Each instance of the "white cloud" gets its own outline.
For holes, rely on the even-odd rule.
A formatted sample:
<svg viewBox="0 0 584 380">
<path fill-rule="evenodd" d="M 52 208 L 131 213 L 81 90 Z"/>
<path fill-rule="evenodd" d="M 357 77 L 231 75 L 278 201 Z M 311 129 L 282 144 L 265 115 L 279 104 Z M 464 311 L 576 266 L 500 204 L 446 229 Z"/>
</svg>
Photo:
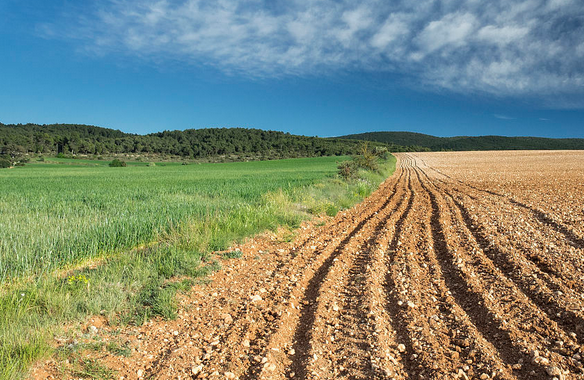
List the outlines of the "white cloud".
<svg viewBox="0 0 584 380">
<path fill-rule="evenodd" d="M 338 40 L 346 47 L 355 42 L 359 42 L 357 34 L 371 25 L 372 19 L 369 8 L 364 7 L 346 11 L 341 14 L 341 19 L 345 25 L 336 31 L 335 34 Z"/>
<path fill-rule="evenodd" d="M 498 114 L 494 114 L 493 116 L 498 119 L 505 120 L 514 120 L 517 118 L 513 117 L 512 117 L 504 115 Z"/>
<path fill-rule="evenodd" d="M 403 20 L 403 15 L 395 14 L 391 14 L 385 22 L 381 26 L 373 36 L 370 42 L 373 47 L 380 49 L 384 49 L 391 43 L 397 39 L 405 38 L 409 31 L 409 27 L 406 20 Z"/>
<path fill-rule="evenodd" d="M 231 75 L 245 75 L 249 77 L 267 77 L 293 75 L 329 75 L 336 72 L 350 70 L 404 74 L 413 86 L 442 89 L 463 93 L 485 93 L 497 96 L 535 96 L 552 98 L 574 94 L 584 95 L 584 12 L 578 1 L 562 0 L 494 0 L 488 1 L 422 0 L 414 2 L 389 2 L 381 0 L 365 0 L 358 3 L 332 0 L 164 0 L 94 0 L 94 8 L 89 13 L 39 26 L 38 31 L 47 38 L 65 38 L 78 41 L 84 51 L 100 54 L 124 54 L 163 63 L 166 59 L 197 65 L 211 65 Z"/>
<path fill-rule="evenodd" d="M 575 51 L 576 55 L 580 57 L 584 57 L 584 42 L 582 43 L 576 47 Z"/>
<path fill-rule="evenodd" d="M 482 28 L 478 31 L 477 38 L 485 42 L 493 44 L 504 45 L 515 42 L 526 36 L 530 29 L 529 27 L 525 27 L 509 26 L 498 27 L 493 25 L 489 25 Z"/>
<path fill-rule="evenodd" d="M 569 6 L 573 4 L 575 0 L 549 0 L 547 3 L 547 9 L 550 10 L 557 10 L 558 8 L 565 7 Z"/>
<path fill-rule="evenodd" d="M 419 47 L 427 54 L 447 46 L 454 48 L 460 47 L 466 43 L 469 36 L 474 31 L 475 19 L 473 15 L 468 13 L 464 14 L 455 13 L 446 15 L 441 19 L 436 21 L 432 21 L 422 30 L 417 39 Z"/>
<path fill-rule="evenodd" d="M 307 27 L 301 22 L 294 20 L 287 24 L 287 28 L 290 33 L 294 38 L 296 42 L 301 44 L 308 42 L 310 38 L 309 38 L 312 34 L 312 27 Z"/>
</svg>

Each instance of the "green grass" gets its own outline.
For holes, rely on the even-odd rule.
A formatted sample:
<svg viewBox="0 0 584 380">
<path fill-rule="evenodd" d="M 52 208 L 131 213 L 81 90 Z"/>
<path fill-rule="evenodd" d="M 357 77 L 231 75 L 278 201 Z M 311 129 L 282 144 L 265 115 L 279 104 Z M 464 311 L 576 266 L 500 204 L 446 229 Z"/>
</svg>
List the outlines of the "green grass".
<svg viewBox="0 0 584 380">
<path fill-rule="evenodd" d="M 49 164 L 32 165 L 0 172 L 0 282 L 7 278 L 40 273 L 104 253 L 114 252 L 158 240 L 181 225 L 199 225 L 213 221 L 222 221 L 211 227 L 224 231 L 219 235 L 197 229 L 199 242 L 192 242 L 193 248 L 203 249 L 209 244 L 211 249 L 221 248 L 231 240 L 288 221 L 280 216 L 267 215 L 264 194 L 282 189 L 288 193 L 295 188 L 306 186 L 335 173 L 337 158 L 328 158 L 288 160 L 224 164 L 176 165 L 149 167 L 144 166 L 126 168 L 59 166 L 54 167 Z"/>
<path fill-rule="evenodd" d="M 131 348 L 127 345 L 129 344 L 120 344 L 117 342 L 109 342 L 106 347 L 107 350 L 117 356 L 130 357 L 131 355 Z"/>
<path fill-rule="evenodd" d="M 154 166 L 180 166 L 184 163 L 175 161 L 160 161 L 153 162 L 149 160 L 136 160 L 131 157 L 110 157 L 99 160 L 93 159 L 89 159 L 50 157 L 44 157 L 44 161 L 39 161 L 33 158 L 26 166 L 40 166 L 44 167 L 51 166 L 60 166 L 58 167 L 66 166 L 89 167 L 108 167 L 112 160 L 115 158 L 125 162 L 128 166 L 143 167 L 148 167 L 151 162 L 156 164 Z"/>
<path fill-rule="evenodd" d="M 99 314 L 105 315 L 111 323 L 141 324 L 154 316 L 176 318 L 176 293 L 189 290 L 194 282 L 221 265 L 208 256 L 210 251 L 227 248 L 233 241 L 282 225 L 294 228 L 312 213 L 332 214 L 357 202 L 374 190 L 395 168 L 395 159 L 386 162 L 381 173 L 361 172 L 358 180 L 347 182 L 336 179 L 337 158 L 320 158 L 240 163 L 187 165 L 107 167 L 108 161 L 100 166 L 81 166 L 44 163 L 0 171 L 0 251 L 0 379 L 21 379 L 29 364 L 52 353 L 49 342 L 63 324 Z M 76 370 L 78 375 L 111 376 L 89 362 L 78 359 Z M 241 255 L 234 251 L 224 255 L 224 259 L 235 259 Z"/>
</svg>

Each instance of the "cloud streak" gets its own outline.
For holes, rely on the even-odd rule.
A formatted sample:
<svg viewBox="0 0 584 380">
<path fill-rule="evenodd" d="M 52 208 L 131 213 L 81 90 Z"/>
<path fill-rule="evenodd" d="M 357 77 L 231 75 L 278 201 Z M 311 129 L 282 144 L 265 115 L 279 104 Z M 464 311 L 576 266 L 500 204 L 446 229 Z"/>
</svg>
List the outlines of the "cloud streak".
<svg viewBox="0 0 584 380">
<path fill-rule="evenodd" d="M 494 114 L 493 116 L 498 119 L 505 120 L 517 120 L 515 119 L 517 118 L 504 115 L 498 114 Z"/>
<path fill-rule="evenodd" d="M 215 67 L 228 74 L 262 78 L 266 77 L 319 75 L 343 71 L 390 72 L 410 78 L 410 85 L 465 94 L 488 94 L 498 96 L 537 96 L 545 98 L 560 96 L 584 95 L 584 15 L 580 0 L 504 0 L 482 1 L 445 0 L 395 1 L 391 2 L 372 0 L 358 2 L 326 0 L 181 0 L 110 0 L 96 3 L 92 11 L 67 23 L 70 27 L 61 32 L 61 37 L 78 40 L 87 51 L 102 54 L 120 53 L 157 61 L 172 60 Z M 41 27 L 52 38 L 64 20 Z"/>
</svg>

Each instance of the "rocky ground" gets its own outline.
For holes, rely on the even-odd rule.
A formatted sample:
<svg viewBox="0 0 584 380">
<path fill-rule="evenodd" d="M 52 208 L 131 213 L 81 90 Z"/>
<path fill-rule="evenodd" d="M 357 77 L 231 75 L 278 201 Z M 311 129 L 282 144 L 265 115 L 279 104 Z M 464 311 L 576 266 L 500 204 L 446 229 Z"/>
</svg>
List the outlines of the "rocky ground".
<svg viewBox="0 0 584 380">
<path fill-rule="evenodd" d="M 426 153 L 398 155 L 398 170 L 369 199 L 323 223 L 315 223 L 301 227 L 295 240 L 287 243 L 273 235 L 260 236 L 240 246 L 243 258 L 222 261 L 222 269 L 211 276 L 208 285 L 198 285 L 180 300 L 179 318 L 174 321 L 154 321 L 121 330 L 96 317 L 84 327 L 93 340 L 123 342 L 131 354 L 127 357 L 103 350 L 86 354 L 117 371 L 115 378 L 124 379 L 457 379 L 584 379 L 584 211 L 584 152 L 502 152 L 498 153 Z M 34 369 L 31 378 L 62 378 L 64 365 L 52 359 Z"/>
</svg>

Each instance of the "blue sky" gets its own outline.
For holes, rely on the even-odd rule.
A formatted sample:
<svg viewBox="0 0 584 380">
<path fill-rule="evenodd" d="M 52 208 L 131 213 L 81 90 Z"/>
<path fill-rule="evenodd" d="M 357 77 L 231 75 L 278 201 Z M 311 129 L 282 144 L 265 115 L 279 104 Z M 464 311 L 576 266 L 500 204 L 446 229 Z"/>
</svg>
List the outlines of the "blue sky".
<svg viewBox="0 0 584 380">
<path fill-rule="evenodd" d="M 70 123 L 91 124 L 134 133 L 205 127 L 253 127 L 308 135 L 329 136 L 384 130 L 421 132 L 440 136 L 493 134 L 513 136 L 584 137 L 584 8 L 579 0 L 406 1 L 272 0 L 171 0 L 31 1 L 0 0 L 0 123 Z"/>
</svg>

